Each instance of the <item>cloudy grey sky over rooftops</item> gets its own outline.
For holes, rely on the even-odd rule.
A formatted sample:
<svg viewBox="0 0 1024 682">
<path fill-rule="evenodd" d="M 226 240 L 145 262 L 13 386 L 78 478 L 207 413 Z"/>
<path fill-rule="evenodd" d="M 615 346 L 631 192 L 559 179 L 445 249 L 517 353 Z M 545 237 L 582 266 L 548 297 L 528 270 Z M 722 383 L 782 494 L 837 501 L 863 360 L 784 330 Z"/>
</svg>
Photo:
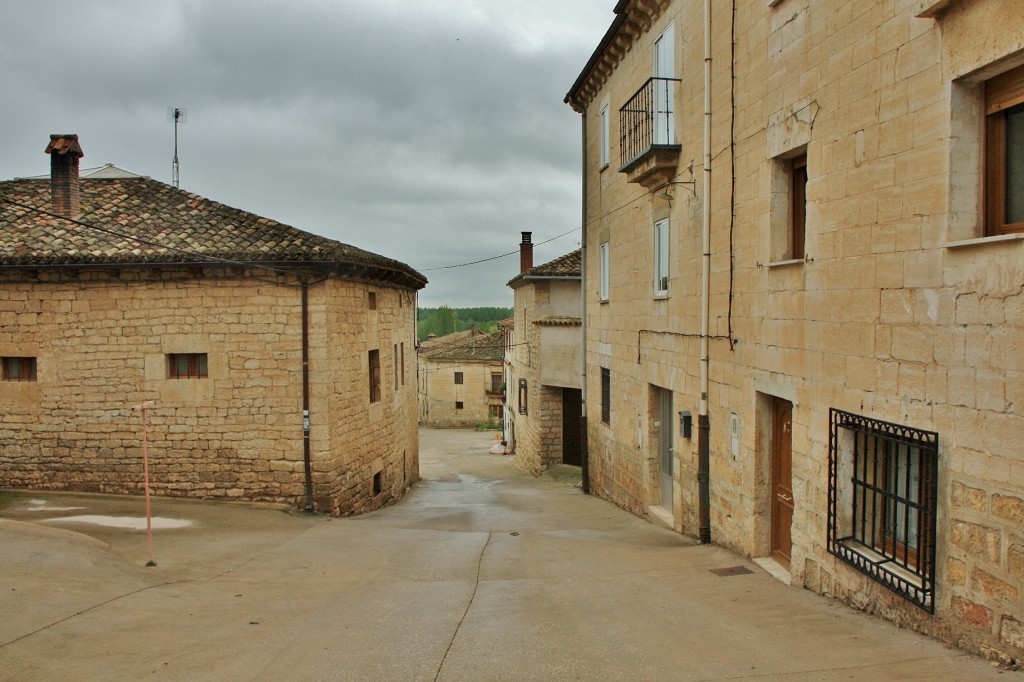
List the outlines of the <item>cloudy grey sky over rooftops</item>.
<svg viewBox="0 0 1024 682">
<path fill-rule="evenodd" d="M 293 0 L 288 3 L 245 0 L 166 0 L 160 3 L 125 0 L 23 2 L 6 8 L 0 28 L 0 180 L 49 173 L 49 160 L 43 153 L 51 133 L 78 133 L 85 153 L 83 169 L 108 163 L 170 183 L 174 140 L 169 108 L 184 107 L 188 120 L 178 129 L 182 189 L 406 262 L 431 279 L 419 302 L 425 306 L 511 305 L 511 291 L 504 284 L 518 272 L 516 255 L 464 268 L 435 270 L 516 250 L 521 230 L 533 231 L 535 242 L 570 233 L 536 248 L 536 264 L 578 248 L 580 219 L 580 117 L 561 101 L 612 21 L 613 0 Z"/>
</svg>

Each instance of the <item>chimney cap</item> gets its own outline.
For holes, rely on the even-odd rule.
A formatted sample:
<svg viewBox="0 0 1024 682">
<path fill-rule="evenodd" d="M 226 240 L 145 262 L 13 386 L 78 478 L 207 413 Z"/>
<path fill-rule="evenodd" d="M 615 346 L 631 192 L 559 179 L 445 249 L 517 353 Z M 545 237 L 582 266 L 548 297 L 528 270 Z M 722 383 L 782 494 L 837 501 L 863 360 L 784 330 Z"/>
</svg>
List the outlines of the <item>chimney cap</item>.
<svg viewBox="0 0 1024 682">
<path fill-rule="evenodd" d="M 49 143 L 45 151 L 46 154 L 54 154 L 65 155 L 70 153 L 80 158 L 85 156 L 79 144 L 77 134 L 51 134 Z"/>
<path fill-rule="evenodd" d="M 521 232 L 522 238 L 522 244 L 532 244 L 532 232 L 528 231 Z"/>
</svg>

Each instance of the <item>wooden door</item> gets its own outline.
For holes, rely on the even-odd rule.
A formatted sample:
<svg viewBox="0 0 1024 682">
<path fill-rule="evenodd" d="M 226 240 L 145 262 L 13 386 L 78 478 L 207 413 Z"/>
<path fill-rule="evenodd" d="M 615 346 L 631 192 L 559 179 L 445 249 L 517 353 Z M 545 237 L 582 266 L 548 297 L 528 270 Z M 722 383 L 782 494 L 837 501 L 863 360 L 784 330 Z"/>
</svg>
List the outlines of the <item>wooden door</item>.
<svg viewBox="0 0 1024 682">
<path fill-rule="evenodd" d="M 772 408 L 771 462 L 771 555 L 776 561 L 788 568 L 790 564 L 792 543 L 791 532 L 793 513 L 792 466 L 792 402 L 773 397 Z"/>
<path fill-rule="evenodd" d="M 580 389 L 563 388 L 562 411 L 562 463 L 581 467 L 582 462 L 581 433 L 582 416 L 581 412 L 582 406 L 582 393 Z"/>
</svg>

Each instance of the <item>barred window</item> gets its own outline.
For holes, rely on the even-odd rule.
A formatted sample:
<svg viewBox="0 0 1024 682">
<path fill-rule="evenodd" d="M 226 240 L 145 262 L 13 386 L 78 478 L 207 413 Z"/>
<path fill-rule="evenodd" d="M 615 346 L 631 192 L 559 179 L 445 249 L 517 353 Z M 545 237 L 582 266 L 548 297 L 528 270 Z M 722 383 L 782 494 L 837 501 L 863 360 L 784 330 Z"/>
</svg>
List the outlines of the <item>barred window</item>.
<svg viewBox="0 0 1024 682">
<path fill-rule="evenodd" d="M 173 353 L 167 355 L 169 379 L 195 379 L 208 378 L 208 358 L 206 353 Z"/>
<path fill-rule="evenodd" d="M 460 371 L 456 371 L 454 374 L 454 384 L 460 385 L 464 383 L 464 373 Z"/>
<path fill-rule="evenodd" d="M 830 482 L 828 544 L 830 553 L 929 612 L 934 612 L 934 592 L 936 536 L 938 434 L 830 409 Z"/>
<path fill-rule="evenodd" d="M 33 382 L 37 380 L 36 357 L 4 357 L 0 359 L 0 366 L 2 366 L 2 381 L 20 381 Z"/>
</svg>

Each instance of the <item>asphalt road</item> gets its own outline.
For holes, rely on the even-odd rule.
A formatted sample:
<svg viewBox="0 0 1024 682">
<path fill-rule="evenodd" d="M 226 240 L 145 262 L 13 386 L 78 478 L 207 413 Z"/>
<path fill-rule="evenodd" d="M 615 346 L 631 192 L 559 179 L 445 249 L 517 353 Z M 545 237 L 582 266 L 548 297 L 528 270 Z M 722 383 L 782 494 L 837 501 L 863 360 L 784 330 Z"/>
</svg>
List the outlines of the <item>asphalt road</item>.
<svg viewBox="0 0 1024 682">
<path fill-rule="evenodd" d="M 149 568 L 145 530 L 117 527 L 145 513 L 141 499 L 37 493 L 3 493 L 0 502 L 0 680 L 918 680 L 1014 679 L 1018 674 L 995 669 L 986 662 L 780 582 L 735 554 L 712 546 L 700 546 L 578 491 L 578 470 L 563 466 L 537 479 L 517 471 L 509 457 L 488 454 L 490 434 L 423 430 L 421 437 L 421 482 L 399 505 L 357 518 L 331 519 L 235 505 L 155 499 L 153 514 L 163 521 L 154 534 L 153 557 L 157 565 Z M 711 570 L 736 569 L 724 577 Z"/>
</svg>

